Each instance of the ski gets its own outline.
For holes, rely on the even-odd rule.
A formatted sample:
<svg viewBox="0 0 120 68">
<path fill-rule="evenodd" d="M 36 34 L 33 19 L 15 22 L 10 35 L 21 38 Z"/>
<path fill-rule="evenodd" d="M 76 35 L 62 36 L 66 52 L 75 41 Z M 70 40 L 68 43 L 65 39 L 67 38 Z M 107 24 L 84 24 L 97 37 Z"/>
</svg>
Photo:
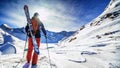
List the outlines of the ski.
<svg viewBox="0 0 120 68">
<path fill-rule="evenodd" d="M 34 48 L 35 53 L 38 54 L 39 54 L 39 50 L 35 37 L 32 32 L 33 28 L 31 23 L 30 18 L 29 10 L 27 5 L 24 5 L 24 11 L 27 19 L 28 27 L 29 25 L 30 35 L 31 35 Z"/>
</svg>

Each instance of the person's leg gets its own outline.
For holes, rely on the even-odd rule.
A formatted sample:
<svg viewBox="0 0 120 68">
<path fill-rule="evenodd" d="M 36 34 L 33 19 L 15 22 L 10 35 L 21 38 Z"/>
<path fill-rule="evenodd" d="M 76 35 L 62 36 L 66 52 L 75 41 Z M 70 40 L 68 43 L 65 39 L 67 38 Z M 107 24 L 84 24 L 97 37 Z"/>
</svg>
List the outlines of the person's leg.
<svg viewBox="0 0 120 68">
<path fill-rule="evenodd" d="M 28 41 L 28 49 L 26 59 L 27 57 L 27 62 L 30 63 L 32 55 L 33 47 L 32 38 L 29 38 Z"/>
<path fill-rule="evenodd" d="M 37 64 L 38 56 L 35 52 L 34 52 L 32 60 L 32 65 L 36 65 Z M 36 38 L 36 41 L 39 48 L 40 46 L 40 38 Z"/>
<path fill-rule="evenodd" d="M 27 63 L 24 63 L 26 64 L 22 67 L 25 68 L 29 68 L 32 55 L 33 46 L 32 39 L 33 38 L 28 38 L 28 47 L 27 56 L 26 54 Z"/>
</svg>

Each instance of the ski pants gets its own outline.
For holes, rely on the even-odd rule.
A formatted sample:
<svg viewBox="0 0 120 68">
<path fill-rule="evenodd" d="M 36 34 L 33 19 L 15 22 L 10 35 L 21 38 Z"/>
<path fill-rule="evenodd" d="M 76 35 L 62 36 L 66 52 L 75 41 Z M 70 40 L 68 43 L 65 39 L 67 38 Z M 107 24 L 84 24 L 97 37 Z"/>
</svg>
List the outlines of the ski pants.
<svg viewBox="0 0 120 68">
<path fill-rule="evenodd" d="M 32 48 L 34 48 L 33 44 L 32 39 L 30 36 L 28 39 L 28 49 L 26 59 L 27 57 L 27 61 L 29 64 L 32 59 L 32 64 L 37 64 L 38 56 L 34 51 L 33 55 L 32 56 L 32 52 L 35 50 Z M 38 45 L 39 48 L 40 46 L 40 38 L 36 38 L 36 41 Z"/>
</svg>

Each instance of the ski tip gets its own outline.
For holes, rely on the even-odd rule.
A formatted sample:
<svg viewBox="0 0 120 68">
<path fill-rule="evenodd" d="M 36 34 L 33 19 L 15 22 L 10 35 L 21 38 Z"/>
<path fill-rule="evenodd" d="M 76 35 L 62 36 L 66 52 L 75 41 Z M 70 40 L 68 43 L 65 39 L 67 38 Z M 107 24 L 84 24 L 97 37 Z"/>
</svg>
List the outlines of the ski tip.
<svg viewBox="0 0 120 68">
<path fill-rule="evenodd" d="M 24 5 L 24 10 L 28 9 L 28 6 L 26 5 Z"/>
</svg>

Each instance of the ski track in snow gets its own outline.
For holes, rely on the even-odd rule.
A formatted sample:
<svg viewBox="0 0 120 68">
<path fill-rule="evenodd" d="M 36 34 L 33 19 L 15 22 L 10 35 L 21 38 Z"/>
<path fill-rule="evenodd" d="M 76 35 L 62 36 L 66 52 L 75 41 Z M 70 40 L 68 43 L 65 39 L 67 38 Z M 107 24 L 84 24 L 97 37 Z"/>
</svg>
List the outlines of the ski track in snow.
<svg viewBox="0 0 120 68">
<path fill-rule="evenodd" d="M 115 65 L 113 64 L 117 63 L 120 64 L 119 59 L 117 58 L 115 56 L 120 54 L 120 53 L 116 51 L 116 47 L 117 48 L 119 49 L 120 45 L 116 46 L 113 47 L 112 45 L 99 47 L 90 47 L 87 45 L 88 46 L 80 45 L 76 45 L 72 46 L 68 46 L 64 47 L 64 48 L 60 46 L 61 47 L 55 47 L 48 50 L 50 50 L 50 54 L 51 64 L 52 68 L 80 68 L 78 67 L 87 68 L 87 67 L 94 68 L 108 68 L 110 66 L 113 68 L 117 68 L 113 66 Z M 1 68 L 22 68 L 22 66 L 26 63 L 25 56 L 24 56 L 23 60 L 22 58 L 23 54 L 21 53 L 18 54 L 2 55 L 1 56 L 0 62 Z M 39 48 L 41 49 L 41 54 L 39 55 L 38 64 L 38 68 L 50 68 L 49 60 L 46 48 Z M 96 65 L 91 65 L 91 64 L 95 64 Z M 40 46 L 42 47 L 42 46 L 44 47 L 44 45 Z M 118 61 L 116 61 L 117 59 L 118 59 Z M 17 67 L 14 66 L 18 65 L 17 66 Z M 119 67 L 120 66 L 116 65 L 117 66 Z M 51 45 L 50 43 L 49 45 Z M 53 44 L 52 45 L 53 47 Z M 79 46 L 81 47 L 78 47 Z M 94 61 L 95 60 L 97 61 Z"/>
</svg>

